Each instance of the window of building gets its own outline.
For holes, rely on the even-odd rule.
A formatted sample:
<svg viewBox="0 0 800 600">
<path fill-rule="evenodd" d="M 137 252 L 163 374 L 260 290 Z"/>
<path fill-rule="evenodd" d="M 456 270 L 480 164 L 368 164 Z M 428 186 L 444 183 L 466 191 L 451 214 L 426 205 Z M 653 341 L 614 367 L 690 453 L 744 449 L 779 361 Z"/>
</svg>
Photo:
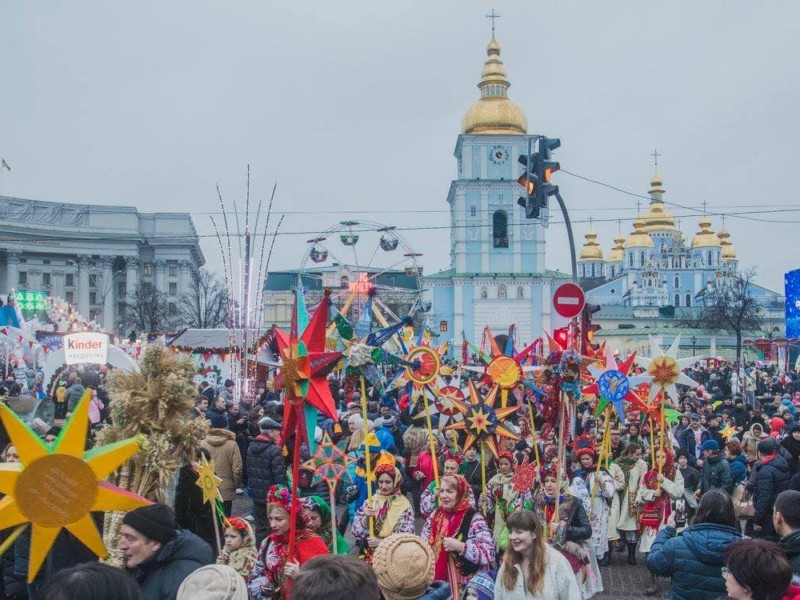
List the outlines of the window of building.
<svg viewBox="0 0 800 600">
<path fill-rule="evenodd" d="M 142 275 L 145 276 L 151 276 L 153 271 L 153 267 L 152 263 L 147 262 L 142 265 Z"/>
<path fill-rule="evenodd" d="M 177 283 L 173 282 L 170 282 L 168 288 L 169 292 L 168 290 L 169 295 L 174 296 L 178 295 L 177 294 Z"/>
<path fill-rule="evenodd" d="M 481 299 L 486 299 L 488 298 L 488 294 L 487 287 L 486 289 L 485 287 L 481 289 L 480 295 Z"/>
<path fill-rule="evenodd" d="M 680 307 L 680 295 L 681 294 L 677 293 L 674 296 L 674 306 L 678 307 L 679 305 Z"/>
<path fill-rule="evenodd" d="M 141 285 L 141 289 L 144 295 L 145 294 L 151 294 L 153 288 L 152 283 L 148 282 L 142 282 Z"/>
<path fill-rule="evenodd" d="M 177 306 L 175 303 L 171 302 L 169 303 L 168 304 L 168 315 L 171 317 L 177 316 Z"/>
<path fill-rule="evenodd" d="M 629 254 L 628 259 L 629 257 L 629 267 L 634 267 L 634 258 L 633 254 Z"/>
<path fill-rule="evenodd" d="M 117 305 L 117 315 L 118 317 L 122 317 L 125 313 L 126 305 L 124 302 L 118 302 Z"/>
<path fill-rule="evenodd" d="M 65 294 L 65 298 L 68 303 L 73 304 L 74 302 L 74 292 L 72 291 L 67 291 Z"/>
<path fill-rule="evenodd" d="M 503 299 L 507 298 L 507 289 L 505 285 L 500 285 L 498 288 L 498 298 Z"/>
<path fill-rule="evenodd" d="M 686 293 L 685 300 L 685 306 L 687 307 L 691 307 L 691 295 L 690 293 Z"/>
<path fill-rule="evenodd" d="M 645 263 L 645 254 L 644 252 L 640 252 L 640 266 L 643 267 L 644 267 Z"/>
<path fill-rule="evenodd" d="M 518 286 L 517 289 L 517 298 L 520 299 L 524 298 L 524 289 L 522 286 Z"/>
<path fill-rule="evenodd" d="M 340 277 L 340 287 L 345 288 L 349 287 L 349 280 L 348 276 L 344 275 Z"/>
<path fill-rule="evenodd" d="M 506 212 L 499 210 L 493 214 L 493 246 L 496 248 L 508 248 L 508 218 Z"/>
<path fill-rule="evenodd" d="M 91 305 L 93 305 L 97 304 L 97 296 L 96 292 L 90 292 L 89 297 L 89 301 Z"/>
<path fill-rule="evenodd" d="M 676 289 L 680 288 L 680 277 L 676 275 L 674 278 L 674 286 Z"/>
<path fill-rule="evenodd" d="M 42 274 L 42 285 L 45 286 L 50 286 L 51 284 L 51 274 L 46 272 Z"/>
<path fill-rule="evenodd" d="M 97 287 L 97 278 L 96 274 L 90 274 L 89 277 L 89 283 L 90 287 Z"/>
<path fill-rule="evenodd" d="M 596 276 L 596 266 L 597 265 L 593 264 L 591 266 L 591 276 L 594 277 Z"/>
<path fill-rule="evenodd" d="M 74 274 L 68 272 L 65 276 L 65 285 L 68 286 L 74 286 Z"/>
<path fill-rule="evenodd" d="M 611 277 L 614 278 L 615 276 L 616 270 L 615 266 L 611 266 Z"/>
<path fill-rule="evenodd" d="M 43 259 L 42 263 L 43 265 L 47 265 L 51 264 L 51 261 L 48 259 Z"/>
<path fill-rule="evenodd" d="M 708 264 L 709 266 L 713 264 L 713 255 L 712 251 L 709 250 L 707 254 L 708 260 Z"/>
<path fill-rule="evenodd" d="M 126 282 L 118 282 L 117 287 L 117 293 L 119 297 L 123 297 L 126 295 L 127 291 L 127 287 Z"/>
<path fill-rule="evenodd" d="M 28 281 L 28 273 L 25 271 L 21 271 L 19 272 L 18 273 L 18 285 L 27 285 Z"/>
<path fill-rule="evenodd" d="M 471 205 L 473 206 L 470 206 L 470 215 L 471 217 L 475 217 L 477 214 L 477 208 L 475 205 Z"/>
<path fill-rule="evenodd" d="M 168 275 L 171 277 L 176 277 L 178 274 L 178 266 L 177 261 L 168 261 Z"/>
</svg>

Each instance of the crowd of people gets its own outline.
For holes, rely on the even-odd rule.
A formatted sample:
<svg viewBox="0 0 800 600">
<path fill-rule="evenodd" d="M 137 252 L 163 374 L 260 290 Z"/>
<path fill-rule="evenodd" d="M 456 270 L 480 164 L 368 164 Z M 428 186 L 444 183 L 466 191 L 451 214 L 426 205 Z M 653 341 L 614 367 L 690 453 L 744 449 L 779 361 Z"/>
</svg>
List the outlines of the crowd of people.
<svg viewBox="0 0 800 600">
<path fill-rule="evenodd" d="M 173 507 L 158 503 L 131 511 L 124 517 L 119 546 L 127 566 L 122 572 L 92 562 L 51 567 L 32 585 L 25 584 L 27 549 L 23 536 L 2 559 L 5 598 L 111 597 L 161 599 L 198 597 L 267 599 L 274 598 L 495 599 L 588 599 L 604 590 L 602 567 L 612 564 L 646 565 L 651 577 L 646 595 L 668 588 L 670 598 L 800 599 L 800 389 L 796 380 L 767 367 L 759 370 L 750 387 L 730 366 L 698 366 L 687 374 L 700 384 L 696 389 L 679 388 L 680 415 L 661 432 L 658 421 L 631 409 L 620 421 L 612 412 L 597 412 L 595 398 L 581 399 L 565 432 L 547 425 L 527 404 L 537 400 L 526 392 L 508 397 L 519 408 L 504 425 L 515 437 L 497 437 L 497 454 L 476 443 L 464 449 L 465 435 L 438 428 L 436 414 L 428 431 L 422 407 L 411 403 L 404 387 L 387 393 L 379 385 L 368 389 L 367 399 L 338 378 L 329 380 L 338 411 L 337 420 L 320 414 L 316 430 L 317 443 L 325 432 L 354 459 L 347 479 L 338 485 L 332 510 L 327 485 L 302 468 L 295 486 L 291 482 L 292 442 L 281 438 L 283 407 L 281 392 L 263 388 L 249 405 L 236 401 L 233 382 L 199 387 L 193 415 L 210 423 L 207 437 L 178 473 Z M 55 425 L 41 432 L 46 444 L 58 436 L 58 419 L 65 418 L 88 386 L 95 391 L 98 424 L 110 410 L 102 389 L 104 371 L 66 371 L 54 386 Z M 205 456 L 220 478 L 223 519 L 202 501 L 197 462 Z M 15 447 L 6 445 L 2 457 L 7 463 L 18 460 Z M 248 509 L 233 517 L 235 498 Z"/>
</svg>

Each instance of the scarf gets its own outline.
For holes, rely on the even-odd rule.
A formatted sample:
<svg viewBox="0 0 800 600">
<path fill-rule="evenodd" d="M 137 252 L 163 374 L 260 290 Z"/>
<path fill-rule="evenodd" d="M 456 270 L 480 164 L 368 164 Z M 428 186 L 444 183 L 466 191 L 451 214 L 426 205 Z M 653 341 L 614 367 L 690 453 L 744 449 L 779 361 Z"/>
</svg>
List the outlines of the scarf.
<svg viewBox="0 0 800 600">
<path fill-rule="evenodd" d="M 257 559 L 258 552 L 255 541 L 253 531 L 249 524 L 245 521 L 236 517 L 232 517 L 229 522 L 232 527 L 241 533 L 243 541 L 242 547 L 230 552 L 225 546 L 217 559 L 217 564 L 224 564 L 230 566 L 246 579 L 250 574 L 251 570 Z"/>
<path fill-rule="evenodd" d="M 641 528 L 650 527 L 658 529 L 662 522 L 668 518 L 671 512 L 671 503 L 668 494 L 662 489 L 661 496 L 649 501 L 645 502 L 639 516 L 639 521 Z M 651 469 L 645 475 L 643 481 L 645 487 L 650 490 L 654 490 L 658 489 L 658 473 L 657 469 Z M 673 463 L 671 466 L 672 475 L 669 479 L 674 478 L 675 467 Z M 665 479 L 668 478 L 666 464 L 663 473 Z"/>
<path fill-rule="evenodd" d="M 629 478 L 630 472 L 635 465 L 638 461 L 638 459 L 633 459 L 626 456 L 617 460 L 616 462 L 623 472 L 625 477 L 625 484 L 627 488 L 629 485 Z"/>
<path fill-rule="evenodd" d="M 375 529 L 378 538 L 385 538 L 392 534 L 402 513 L 411 508 L 411 504 L 401 492 L 402 484 L 402 476 L 399 470 L 392 465 L 382 464 L 375 469 L 375 480 L 382 474 L 389 474 L 393 477 L 394 487 L 390 495 L 386 496 L 376 493 L 372 498 L 372 506 L 378 513 L 375 519 Z"/>
<path fill-rule="evenodd" d="M 448 553 L 443 551 L 443 538 L 448 537 L 454 537 L 461 527 L 465 514 L 470 507 L 469 503 L 468 484 L 465 478 L 459 474 L 454 476 L 457 481 L 457 491 L 454 507 L 448 510 L 440 505 L 431 516 L 431 526 L 427 542 L 432 548 L 435 559 L 434 580 L 449 581 L 448 562 Z"/>
<path fill-rule="evenodd" d="M 319 496 L 314 495 L 306 498 L 304 502 L 307 509 L 317 512 L 321 518 L 320 530 L 315 533 L 321 537 L 328 547 L 331 553 L 333 553 L 333 533 L 331 528 L 332 522 L 332 515 L 329 505 Z M 344 555 L 349 554 L 349 546 L 337 529 L 336 534 L 336 553 Z"/>
<path fill-rule="evenodd" d="M 283 590 L 286 578 L 283 572 L 288 558 L 289 542 L 289 537 L 288 533 L 281 535 L 273 533 L 268 536 L 264 547 L 264 555 L 263 559 L 268 578 Z M 315 556 L 329 553 L 328 549 L 321 537 L 303 528 L 296 529 L 295 545 L 295 557 L 300 566 Z M 274 560 L 269 560 L 270 547 L 274 555 Z"/>
</svg>

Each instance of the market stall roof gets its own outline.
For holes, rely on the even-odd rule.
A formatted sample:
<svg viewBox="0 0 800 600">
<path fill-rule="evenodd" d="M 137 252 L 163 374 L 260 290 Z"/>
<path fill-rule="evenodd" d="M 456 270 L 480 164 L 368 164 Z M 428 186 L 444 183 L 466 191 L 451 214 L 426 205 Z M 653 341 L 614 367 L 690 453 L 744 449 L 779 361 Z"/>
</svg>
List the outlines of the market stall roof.
<svg viewBox="0 0 800 600">
<path fill-rule="evenodd" d="M 230 330 L 225 328 L 217 329 L 186 329 L 173 338 L 168 345 L 174 347 L 189 349 L 201 349 L 227 351 L 232 349 L 231 341 L 233 340 L 233 346 L 241 346 L 244 336 L 244 330 Z M 257 340 L 268 333 L 268 329 L 264 328 L 259 333 L 251 329 L 247 337 L 252 340 Z"/>
</svg>

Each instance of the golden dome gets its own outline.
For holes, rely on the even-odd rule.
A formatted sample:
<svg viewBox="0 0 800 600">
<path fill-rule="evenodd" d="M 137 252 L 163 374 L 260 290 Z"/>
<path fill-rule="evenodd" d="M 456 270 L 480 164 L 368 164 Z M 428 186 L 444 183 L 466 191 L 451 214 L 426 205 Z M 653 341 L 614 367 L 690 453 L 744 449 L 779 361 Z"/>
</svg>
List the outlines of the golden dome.
<svg viewBox="0 0 800 600">
<path fill-rule="evenodd" d="M 596 240 L 597 238 L 597 233 L 593 231 L 588 231 L 585 235 L 586 240 L 581 250 L 580 259 L 582 261 L 586 260 L 599 261 L 603 261 L 602 250 Z"/>
<path fill-rule="evenodd" d="M 729 241 L 730 235 L 723 227 L 717 235 L 719 239 L 722 248 L 721 255 L 722 260 L 736 260 L 736 252 L 733 244 Z"/>
<path fill-rule="evenodd" d="M 620 235 L 614 239 L 614 246 L 609 253 L 608 258 L 608 263 L 615 262 L 624 262 L 624 247 L 625 238 Z"/>
<path fill-rule="evenodd" d="M 672 214 L 665 209 L 662 197 L 665 192 L 662 179 L 657 170 L 651 179 L 651 186 L 649 192 L 651 198 L 649 211 L 643 216 L 644 222 L 644 226 L 643 230 L 648 233 L 653 232 L 676 232 L 675 220 Z"/>
<path fill-rule="evenodd" d="M 633 222 L 633 227 L 634 231 L 629 235 L 625 243 L 625 248 L 636 248 L 645 247 L 652 248 L 654 245 L 652 240 L 648 234 L 644 230 L 645 223 L 641 217 L 637 217 Z"/>
<path fill-rule="evenodd" d="M 720 240 L 710 228 L 711 222 L 705 215 L 699 222 L 700 231 L 696 233 L 692 243 L 692 248 L 709 247 L 717 247 L 721 246 Z"/>
<path fill-rule="evenodd" d="M 527 119 L 522 109 L 507 97 L 507 91 L 510 85 L 504 65 L 500 58 L 500 45 L 493 36 L 487 47 L 487 59 L 482 70 L 481 77 L 478 87 L 481 91 L 481 98 L 469 108 L 462 120 L 461 131 L 465 134 L 503 134 L 522 135 L 527 133 Z"/>
</svg>

